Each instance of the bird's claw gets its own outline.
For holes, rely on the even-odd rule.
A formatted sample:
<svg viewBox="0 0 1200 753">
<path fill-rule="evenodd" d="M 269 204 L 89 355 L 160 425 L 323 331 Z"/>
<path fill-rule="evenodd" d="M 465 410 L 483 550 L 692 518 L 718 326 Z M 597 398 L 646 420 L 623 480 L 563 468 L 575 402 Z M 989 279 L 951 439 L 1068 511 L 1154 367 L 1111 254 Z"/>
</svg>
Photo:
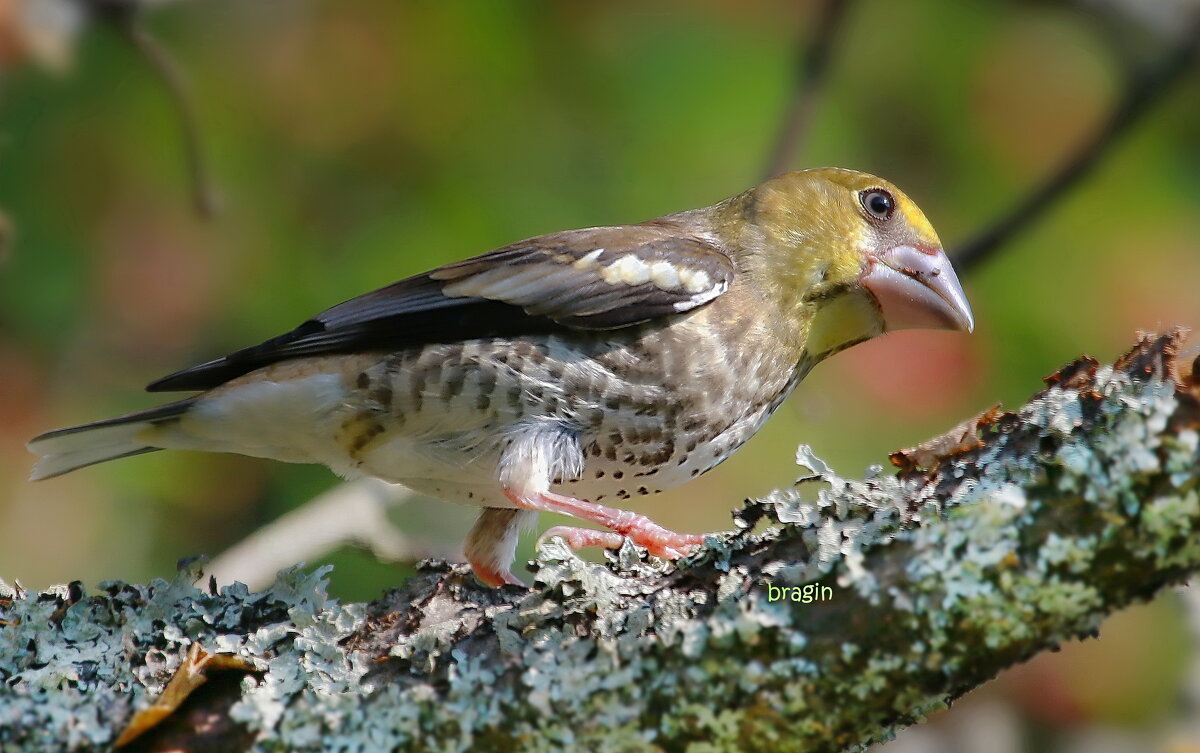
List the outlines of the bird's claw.
<svg viewBox="0 0 1200 753">
<path fill-rule="evenodd" d="M 478 579 L 486 585 L 495 588 L 507 585 L 514 585 L 527 587 L 526 583 L 516 576 L 507 568 L 499 568 L 486 566 L 478 563 L 472 563 L 472 569 Z"/>
<path fill-rule="evenodd" d="M 643 518 L 639 524 L 624 526 L 625 530 L 621 532 L 605 531 L 567 526 L 555 526 L 545 531 L 538 539 L 538 545 L 553 537 L 561 537 L 572 550 L 595 546 L 610 549 L 619 549 L 627 537 L 636 545 L 643 547 L 652 555 L 671 560 L 679 559 L 685 556 L 694 548 L 703 543 L 704 536 L 696 534 L 680 534 L 661 527 Z"/>
</svg>

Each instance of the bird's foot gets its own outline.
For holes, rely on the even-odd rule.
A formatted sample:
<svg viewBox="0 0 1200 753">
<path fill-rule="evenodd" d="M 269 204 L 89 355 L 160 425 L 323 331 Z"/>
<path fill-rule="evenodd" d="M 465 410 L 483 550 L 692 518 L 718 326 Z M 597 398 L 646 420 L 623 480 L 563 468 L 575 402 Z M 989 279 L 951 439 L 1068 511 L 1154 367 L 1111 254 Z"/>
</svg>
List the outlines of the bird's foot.
<svg viewBox="0 0 1200 753">
<path fill-rule="evenodd" d="M 495 588 L 506 585 L 527 586 L 522 580 L 518 578 L 506 567 L 501 568 L 477 562 L 470 562 L 471 566 L 477 578 L 486 585 Z"/>
<path fill-rule="evenodd" d="M 603 531 L 558 525 L 545 532 L 539 539 L 539 543 L 550 536 L 561 535 L 572 549 L 590 546 L 599 546 L 610 549 L 620 548 L 626 536 L 635 544 L 645 548 L 653 555 L 673 560 L 685 556 L 690 550 L 703 544 L 704 536 L 699 534 L 682 534 L 666 529 L 643 515 L 550 492 L 544 492 L 523 496 L 506 489 L 506 494 L 519 508 L 560 513 L 598 524 L 610 530 Z"/>
<path fill-rule="evenodd" d="M 568 526 L 555 526 L 544 532 L 538 539 L 539 545 L 547 539 L 557 536 L 562 537 L 572 550 L 595 546 L 610 549 L 619 549 L 627 537 L 636 545 L 646 548 L 651 555 L 673 560 L 681 558 L 703 543 L 704 536 L 696 534 L 682 534 L 666 529 L 643 516 L 635 515 L 614 531 L 604 531 Z"/>
</svg>

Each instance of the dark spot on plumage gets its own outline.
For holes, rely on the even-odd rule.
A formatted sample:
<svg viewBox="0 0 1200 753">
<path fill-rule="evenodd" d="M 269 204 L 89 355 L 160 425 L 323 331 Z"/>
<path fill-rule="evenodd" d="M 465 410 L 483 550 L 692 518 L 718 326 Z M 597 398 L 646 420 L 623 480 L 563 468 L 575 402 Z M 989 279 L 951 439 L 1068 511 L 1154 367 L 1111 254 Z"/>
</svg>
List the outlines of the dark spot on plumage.
<svg viewBox="0 0 1200 753">
<path fill-rule="evenodd" d="M 590 456 L 597 457 L 601 456 L 601 448 L 597 442 L 593 441 L 585 449 L 585 453 Z"/>
<path fill-rule="evenodd" d="M 442 386 L 440 397 L 443 402 L 448 402 L 455 397 L 462 393 L 465 383 L 467 372 L 466 368 L 456 368 L 451 370 L 448 376 Z"/>
<path fill-rule="evenodd" d="M 635 455 L 631 452 L 625 454 L 622 459 L 622 463 L 629 465 L 635 463 Z"/>
<path fill-rule="evenodd" d="M 686 445 L 686 451 L 690 453 L 695 450 L 698 444 L 697 438 L 693 438 L 689 439 Z"/>
<path fill-rule="evenodd" d="M 356 423 L 365 424 L 359 428 L 350 444 L 349 451 L 352 456 L 356 456 L 360 452 L 376 437 L 385 431 L 385 427 L 379 423 L 371 416 L 361 416 L 355 420 Z"/>
<path fill-rule="evenodd" d="M 562 364 L 558 362 L 552 362 L 547 368 L 547 378 L 551 381 L 560 381 L 564 373 L 564 368 Z"/>
<path fill-rule="evenodd" d="M 494 391 L 496 386 L 497 376 L 495 372 L 491 370 L 484 370 L 479 373 L 478 383 L 479 389 L 481 393 L 491 395 Z"/>
<path fill-rule="evenodd" d="M 629 499 L 631 496 L 629 492 L 623 489 L 616 493 L 617 498 L 624 500 Z"/>
<path fill-rule="evenodd" d="M 615 430 L 610 431 L 608 439 L 612 445 L 619 445 L 625 443 L 625 438 L 621 431 L 613 429 Z"/>
<path fill-rule="evenodd" d="M 595 478 L 598 479 L 602 478 L 606 475 L 604 470 L 597 470 L 595 474 Z"/>
<path fill-rule="evenodd" d="M 490 407 L 491 399 L 490 393 L 482 393 L 477 396 L 475 403 L 476 410 L 485 411 Z"/>
<path fill-rule="evenodd" d="M 414 412 L 418 412 L 422 409 L 422 404 L 425 388 L 425 383 L 424 374 L 418 370 L 412 377 L 410 384 L 410 403 Z"/>
<path fill-rule="evenodd" d="M 514 385 L 508 389 L 506 397 L 509 405 L 513 407 L 518 407 L 520 404 L 522 393 L 522 388 L 518 385 Z"/>
<path fill-rule="evenodd" d="M 607 495 L 601 494 L 602 495 L 597 495 L 594 499 L 594 501 L 600 501 L 606 498 Z"/>
<path fill-rule="evenodd" d="M 691 472 L 691 476 L 694 477 L 698 476 L 701 470 L 697 468 L 693 468 Z"/>
<path fill-rule="evenodd" d="M 604 410 L 600 408 L 593 408 L 590 412 L 588 418 L 589 424 L 593 427 L 597 427 L 602 424 L 605 414 Z"/>
<path fill-rule="evenodd" d="M 621 406 L 621 401 L 619 397 L 614 395 L 608 397 L 605 402 L 605 407 L 610 410 L 618 410 Z"/>
<path fill-rule="evenodd" d="M 559 485 L 563 483 L 563 481 L 562 477 L 556 477 L 552 480 L 552 484 L 557 485 Z"/>
<path fill-rule="evenodd" d="M 390 380 L 385 378 L 381 380 L 377 386 L 370 392 L 370 398 L 378 404 L 381 410 L 387 412 L 391 410 L 394 397 L 394 391 Z"/>
<path fill-rule="evenodd" d="M 624 475 L 622 471 L 618 470 L 612 473 L 612 478 L 619 480 L 623 478 Z"/>
<path fill-rule="evenodd" d="M 644 486 L 640 486 L 637 491 L 638 494 L 643 496 L 649 494 L 648 488 Z"/>
<path fill-rule="evenodd" d="M 358 389 L 364 390 L 368 388 L 371 380 L 369 375 L 365 371 L 358 374 L 356 380 L 356 385 Z"/>
<path fill-rule="evenodd" d="M 474 499 L 474 493 L 472 492 L 468 492 L 467 495 L 468 499 Z"/>
<path fill-rule="evenodd" d="M 700 429 L 704 426 L 704 420 L 696 416 L 691 416 L 683 423 L 683 431 L 690 433 L 694 432 Z"/>
<path fill-rule="evenodd" d="M 383 362 L 383 370 L 385 375 L 391 375 L 403 371 L 409 355 L 408 350 L 388 355 Z"/>
<path fill-rule="evenodd" d="M 540 401 L 543 397 L 544 393 L 543 387 L 539 385 L 529 390 L 529 394 L 532 399 L 536 401 Z"/>
<path fill-rule="evenodd" d="M 677 463 L 677 465 L 683 466 L 688 460 L 688 457 L 689 456 L 685 455 L 679 459 Z"/>
<path fill-rule="evenodd" d="M 605 448 L 604 455 L 608 460 L 612 461 L 616 461 L 616 446 L 610 445 Z"/>
<path fill-rule="evenodd" d="M 640 457 L 638 462 L 642 465 L 651 466 L 658 466 L 667 463 L 674 453 L 674 444 L 669 440 L 665 440 L 662 446 L 657 452 L 645 454 Z"/>
<path fill-rule="evenodd" d="M 650 415 L 656 413 L 656 406 L 648 403 L 644 403 L 635 410 L 635 415 L 640 416 Z"/>
</svg>

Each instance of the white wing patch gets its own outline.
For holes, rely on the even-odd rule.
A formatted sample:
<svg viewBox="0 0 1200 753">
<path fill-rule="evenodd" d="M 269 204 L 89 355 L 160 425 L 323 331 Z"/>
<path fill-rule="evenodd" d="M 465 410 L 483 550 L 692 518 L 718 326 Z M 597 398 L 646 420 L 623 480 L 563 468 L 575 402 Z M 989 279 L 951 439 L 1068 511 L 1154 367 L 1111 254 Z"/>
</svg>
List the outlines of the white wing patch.
<svg viewBox="0 0 1200 753">
<path fill-rule="evenodd" d="M 596 266 L 598 258 L 604 253 L 605 248 L 597 248 L 577 260 L 573 262 L 573 267 L 580 270 L 586 270 Z"/>
<path fill-rule="evenodd" d="M 671 228 L 627 226 L 570 231 L 519 243 L 482 256 L 452 264 L 429 273 L 430 279 L 444 281 L 441 293 L 448 298 L 482 298 L 522 307 L 530 315 L 545 316 L 564 326 L 585 329 L 609 329 L 621 327 L 688 310 L 719 297 L 727 289 L 734 274 L 732 262 L 722 251 L 702 241 L 676 235 Z"/>
<path fill-rule="evenodd" d="M 634 254 L 626 254 L 609 265 L 600 269 L 599 274 L 604 281 L 613 285 L 623 284 L 632 286 L 650 283 L 659 289 L 668 292 L 683 290 L 694 295 L 711 292 L 714 286 L 710 275 L 704 269 L 694 269 L 664 260 L 659 260 L 649 264 Z"/>
<path fill-rule="evenodd" d="M 680 301 L 673 304 L 674 309 L 680 312 L 692 309 L 716 298 L 724 293 L 728 288 L 728 283 L 723 280 L 705 290 L 700 290 L 686 300 Z"/>
<path fill-rule="evenodd" d="M 600 274 L 603 280 L 611 285 L 625 284 L 630 286 L 643 284 L 651 280 L 650 266 L 634 254 L 627 254 L 619 257 L 616 261 L 600 270 Z"/>
</svg>

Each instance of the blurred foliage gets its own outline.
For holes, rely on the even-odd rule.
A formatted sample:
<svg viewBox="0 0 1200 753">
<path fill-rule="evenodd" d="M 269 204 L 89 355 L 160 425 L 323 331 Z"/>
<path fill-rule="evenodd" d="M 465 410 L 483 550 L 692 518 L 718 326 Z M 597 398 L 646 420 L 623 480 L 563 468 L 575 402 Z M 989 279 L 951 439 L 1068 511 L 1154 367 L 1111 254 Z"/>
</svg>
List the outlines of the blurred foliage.
<svg viewBox="0 0 1200 753">
<path fill-rule="evenodd" d="M 186 71 L 223 209 L 207 223 L 193 214 L 177 119 L 160 81 L 120 36 L 96 23 L 81 29 L 70 70 L 57 75 L 0 54 L 0 207 L 6 219 L 0 271 L 0 574 L 36 587 L 77 578 L 142 580 L 169 572 L 178 557 L 219 550 L 336 482 L 326 470 L 227 456 L 164 452 L 98 467 L 34 486 L 25 481 L 32 461 L 22 444 L 36 432 L 152 405 L 139 386 L 170 371 L 277 334 L 333 303 L 424 269 L 532 235 L 565 228 L 635 221 L 712 202 L 756 183 L 790 93 L 797 41 L 815 13 L 813 4 L 776 1 L 529 3 L 292 1 L 172 3 L 146 20 Z M 1040 377 L 1083 351 L 1108 360 L 1131 341 L 1135 329 L 1200 324 L 1200 85 L 1194 76 L 1054 212 L 964 281 L 980 324 L 976 335 L 901 332 L 858 347 L 819 367 L 756 439 L 725 465 L 644 508 L 662 524 L 684 530 L 723 529 L 739 500 L 792 482 L 795 444 L 806 441 L 844 473 L 854 472 L 1000 401 L 1017 404 L 1040 385 Z M 852 8 L 810 136 L 794 166 L 841 165 L 886 175 L 918 200 L 951 250 L 1046 173 L 1107 109 L 1125 81 L 1125 58 L 1151 59 L 1167 42 L 1129 21 L 1060 2 L 861 1 Z M 338 553 L 334 587 L 347 598 L 370 598 L 408 572 L 355 553 Z M 1130 722 L 1103 700 L 1084 704 L 1095 714 Z M 1178 629 L 1169 613 L 1147 629 Z M 1173 685 L 1166 672 L 1137 683 Z M 1122 55 L 1110 47 L 1118 27 Z"/>
</svg>

